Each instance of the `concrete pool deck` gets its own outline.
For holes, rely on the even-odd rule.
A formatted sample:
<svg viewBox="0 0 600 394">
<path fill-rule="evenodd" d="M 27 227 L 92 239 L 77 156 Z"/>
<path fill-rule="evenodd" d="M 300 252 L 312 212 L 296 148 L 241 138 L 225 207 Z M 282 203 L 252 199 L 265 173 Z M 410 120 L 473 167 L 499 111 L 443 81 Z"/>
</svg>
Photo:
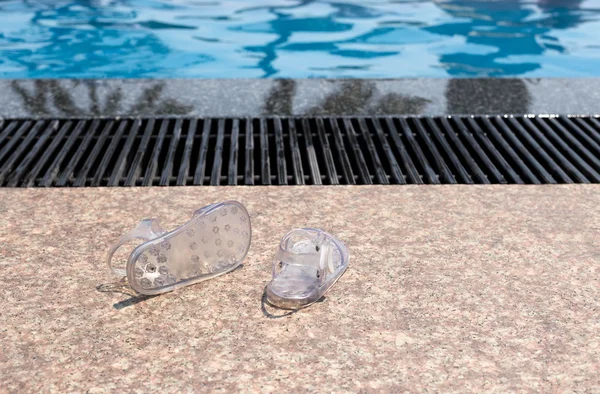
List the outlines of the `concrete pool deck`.
<svg viewBox="0 0 600 394">
<path fill-rule="evenodd" d="M 455 392 L 508 391 L 551 392 L 600 390 L 600 236 L 600 186 L 561 186 L 237 187 L 34 189 L 0 189 L 0 305 L 0 391 L 14 392 L 271 391 L 432 391 Z M 247 206 L 253 221 L 253 243 L 243 268 L 217 279 L 152 298 L 138 298 L 118 292 L 99 292 L 98 286 L 115 282 L 102 262 L 108 245 L 143 218 L 159 216 L 165 229 L 185 222 L 197 207 L 226 199 L 238 199 Z M 351 253 L 350 268 L 322 302 L 285 317 L 261 304 L 262 289 L 269 282 L 271 258 L 279 239 L 288 229 L 307 225 L 324 228 L 346 241 Z"/>
</svg>

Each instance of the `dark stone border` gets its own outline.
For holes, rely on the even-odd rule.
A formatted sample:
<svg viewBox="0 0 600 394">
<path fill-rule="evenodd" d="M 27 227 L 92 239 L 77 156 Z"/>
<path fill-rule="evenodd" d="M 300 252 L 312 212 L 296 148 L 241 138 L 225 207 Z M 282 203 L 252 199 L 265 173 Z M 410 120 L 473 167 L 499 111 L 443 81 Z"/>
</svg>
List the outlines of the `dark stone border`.
<svg viewBox="0 0 600 394">
<path fill-rule="evenodd" d="M 0 80 L 0 117 L 8 118 L 25 117 L 59 117 L 170 116 L 190 115 L 218 117 L 222 116 L 357 115 L 415 114 L 432 115 L 457 114 L 600 114 L 600 79 L 520 79 L 486 78 L 482 79 L 342 79 L 336 80 L 314 79 L 227 79 L 221 80 L 199 79 L 129 79 L 77 80 L 61 79 L 39 80 Z"/>
</svg>

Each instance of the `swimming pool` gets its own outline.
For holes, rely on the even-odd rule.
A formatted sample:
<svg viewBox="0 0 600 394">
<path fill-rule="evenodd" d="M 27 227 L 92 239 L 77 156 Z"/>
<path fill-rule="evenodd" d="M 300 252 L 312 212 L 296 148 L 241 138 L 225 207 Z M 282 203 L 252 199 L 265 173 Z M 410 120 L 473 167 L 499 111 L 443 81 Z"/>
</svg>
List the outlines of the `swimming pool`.
<svg viewBox="0 0 600 394">
<path fill-rule="evenodd" d="M 600 0 L 417 1 L 403 0 L 370 1 L 250 0 L 116 0 L 60 1 L 52 0 L 12 1 L 0 0 L 0 78 L 316 78 L 487 77 L 600 77 Z"/>
</svg>

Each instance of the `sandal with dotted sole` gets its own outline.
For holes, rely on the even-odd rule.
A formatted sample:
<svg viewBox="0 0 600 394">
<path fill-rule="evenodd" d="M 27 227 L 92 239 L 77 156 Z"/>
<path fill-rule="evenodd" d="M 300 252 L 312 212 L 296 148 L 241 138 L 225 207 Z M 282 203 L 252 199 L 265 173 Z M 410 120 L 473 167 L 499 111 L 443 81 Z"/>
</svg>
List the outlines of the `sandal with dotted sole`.
<svg viewBox="0 0 600 394">
<path fill-rule="evenodd" d="M 337 281 L 347 269 L 349 262 L 349 252 L 345 245 L 334 236 L 321 230 L 310 228 L 304 228 L 291 231 L 283 237 L 277 250 L 273 264 L 273 278 L 266 288 L 267 301 L 272 305 L 284 309 L 298 309 L 306 307 L 318 301 Z"/>
<path fill-rule="evenodd" d="M 139 293 L 146 295 L 157 295 L 219 276 L 232 271 L 240 265 L 248 252 L 251 241 L 251 227 L 249 214 L 241 203 L 234 201 L 229 201 L 205 207 L 195 212 L 192 219 L 185 224 L 170 232 L 163 230 L 157 219 L 142 220 L 136 228 L 121 238 L 108 252 L 107 264 L 116 275 L 127 276 L 130 286 Z M 112 267 L 111 260 L 116 250 L 124 244 L 135 239 L 142 239 L 146 241 L 135 248 L 129 257 L 125 270 Z"/>
</svg>

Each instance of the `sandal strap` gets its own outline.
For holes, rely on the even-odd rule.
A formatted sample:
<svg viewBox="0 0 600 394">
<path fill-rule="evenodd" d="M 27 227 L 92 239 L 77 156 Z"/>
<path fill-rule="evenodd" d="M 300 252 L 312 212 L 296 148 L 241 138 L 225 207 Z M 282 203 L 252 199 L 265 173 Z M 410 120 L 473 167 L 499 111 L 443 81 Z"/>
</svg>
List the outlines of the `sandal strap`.
<svg viewBox="0 0 600 394">
<path fill-rule="evenodd" d="M 219 205 L 219 203 L 215 203 L 204 207 L 197 210 L 193 213 L 192 217 L 195 218 L 201 215 L 211 209 L 217 205 Z"/>
<path fill-rule="evenodd" d="M 108 252 L 106 261 L 109 268 L 114 274 L 121 276 L 126 276 L 126 269 L 113 268 L 111 261 L 113 256 L 117 249 L 126 243 L 136 239 L 141 239 L 147 241 L 157 238 L 164 234 L 165 232 L 160 225 L 158 219 L 147 219 L 140 221 L 137 227 L 121 237 L 116 243 L 112 245 Z"/>
<path fill-rule="evenodd" d="M 297 253 L 289 252 L 282 250 L 280 247 L 275 256 L 276 261 L 282 262 L 289 265 L 303 266 L 307 266 L 314 267 L 320 269 L 321 252 L 307 253 Z"/>
<path fill-rule="evenodd" d="M 281 248 L 279 248 L 275 255 L 276 261 L 289 265 L 314 267 L 316 268 L 321 279 L 335 271 L 333 260 L 333 247 L 329 242 L 325 242 L 320 246 L 319 251 L 308 253 L 295 253 L 286 251 Z"/>
</svg>

